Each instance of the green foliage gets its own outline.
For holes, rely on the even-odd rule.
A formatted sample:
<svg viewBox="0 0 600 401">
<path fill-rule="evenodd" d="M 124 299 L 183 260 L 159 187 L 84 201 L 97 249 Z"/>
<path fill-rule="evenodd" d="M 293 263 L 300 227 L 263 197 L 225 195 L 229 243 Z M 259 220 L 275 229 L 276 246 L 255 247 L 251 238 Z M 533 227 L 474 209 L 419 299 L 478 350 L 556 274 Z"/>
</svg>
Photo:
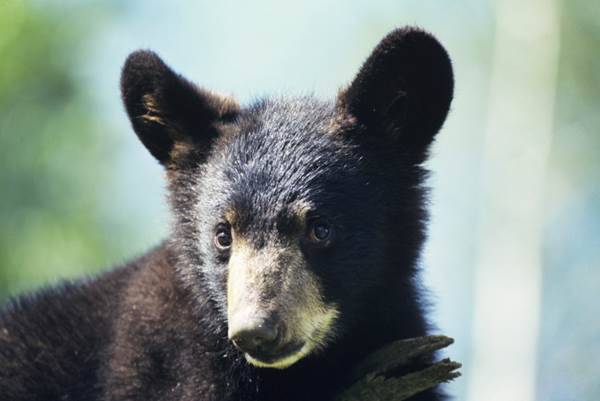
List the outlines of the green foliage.
<svg viewBox="0 0 600 401">
<path fill-rule="evenodd" d="M 91 32 L 89 24 L 75 26 L 63 23 L 58 13 L 36 8 L 25 2 L 5 1 L 0 6 L 0 111 L 0 299 L 37 284 L 103 266 L 108 244 L 98 230 L 101 213 L 96 189 L 107 174 L 106 167 L 111 164 L 100 143 L 101 133 L 95 119 L 95 113 L 75 74 L 80 63 L 76 58 Z"/>
</svg>

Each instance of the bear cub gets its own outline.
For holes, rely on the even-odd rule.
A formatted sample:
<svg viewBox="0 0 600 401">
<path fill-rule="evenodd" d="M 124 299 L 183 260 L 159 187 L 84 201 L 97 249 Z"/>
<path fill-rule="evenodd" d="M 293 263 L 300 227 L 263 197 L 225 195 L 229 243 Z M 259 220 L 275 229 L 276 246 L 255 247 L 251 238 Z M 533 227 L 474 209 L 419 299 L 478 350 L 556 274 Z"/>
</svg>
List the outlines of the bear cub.
<svg viewBox="0 0 600 401">
<path fill-rule="evenodd" d="M 351 83 L 330 102 L 309 97 L 267 98 L 242 107 L 233 99 L 202 89 L 174 72 L 153 51 L 131 53 L 123 67 L 121 81 L 122 98 L 136 135 L 166 171 L 173 222 L 170 238 L 140 258 L 94 278 L 67 283 L 13 299 L 0 310 L 0 400 L 52 400 L 305 401 L 331 400 L 349 384 L 348 370 L 370 352 L 394 340 L 425 335 L 428 329 L 418 290 L 417 262 L 425 236 L 424 162 L 433 139 L 447 116 L 453 93 L 453 73 L 447 53 L 433 36 L 415 27 L 394 30 L 379 43 Z M 435 391 L 419 394 L 419 399 L 435 400 L 441 398 Z"/>
</svg>

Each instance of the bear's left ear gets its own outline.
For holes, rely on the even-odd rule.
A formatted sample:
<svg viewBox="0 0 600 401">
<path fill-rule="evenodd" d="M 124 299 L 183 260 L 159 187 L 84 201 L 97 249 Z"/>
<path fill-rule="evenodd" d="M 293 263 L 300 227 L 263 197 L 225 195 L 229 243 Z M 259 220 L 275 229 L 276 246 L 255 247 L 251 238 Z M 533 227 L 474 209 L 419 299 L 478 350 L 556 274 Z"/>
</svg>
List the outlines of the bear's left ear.
<svg viewBox="0 0 600 401">
<path fill-rule="evenodd" d="M 235 119 L 239 111 L 239 106 L 233 99 L 216 95 L 196 86 L 171 70 L 154 52 L 142 50 L 134 52 L 128 57 L 122 70 L 121 83 L 122 98 L 133 127 L 138 137 L 154 157 L 162 164 L 166 166 L 180 153 L 192 149 L 207 154 L 213 141 L 219 134 L 223 124 Z"/>
<path fill-rule="evenodd" d="M 430 34 L 417 28 L 404 28 L 393 31 L 381 41 L 364 64 L 351 84 L 338 95 L 338 106 L 358 120 L 360 124 L 367 127 L 368 135 L 378 135 L 375 141 L 385 140 L 384 146 L 393 146 L 417 162 L 423 161 L 427 154 L 427 150 L 435 135 L 441 127 L 448 113 L 453 94 L 453 75 L 450 59 L 441 44 Z"/>
</svg>

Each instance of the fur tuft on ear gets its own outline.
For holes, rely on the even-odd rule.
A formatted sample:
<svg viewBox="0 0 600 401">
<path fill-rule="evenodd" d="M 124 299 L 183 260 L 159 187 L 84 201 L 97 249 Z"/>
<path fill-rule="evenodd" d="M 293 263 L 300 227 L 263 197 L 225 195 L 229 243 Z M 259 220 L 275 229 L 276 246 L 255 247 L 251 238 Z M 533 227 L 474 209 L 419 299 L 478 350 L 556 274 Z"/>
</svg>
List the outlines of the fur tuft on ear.
<svg viewBox="0 0 600 401">
<path fill-rule="evenodd" d="M 451 62 L 444 48 L 432 35 L 418 28 L 407 27 L 393 31 L 380 42 L 366 61 L 351 84 L 338 95 L 338 106 L 354 117 L 363 125 L 381 134 L 379 139 L 386 141 L 385 146 L 391 146 L 393 140 L 400 148 L 420 162 L 426 157 L 428 147 L 441 127 L 448 113 L 453 94 L 453 76 Z"/>
<path fill-rule="evenodd" d="M 231 98 L 219 96 L 199 88 L 181 76 L 175 73 L 152 51 L 141 50 L 133 53 L 128 57 L 122 70 L 121 83 L 121 91 L 124 104 L 134 129 L 141 141 L 155 158 L 165 166 L 174 156 L 174 150 L 181 150 L 181 146 L 193 145 L 197 149 L 209 149 L 213 139 L 219 134 L 219 124 L 229 122 L 236 118 L 239 108 L 238 104 Z"/>
</svg>

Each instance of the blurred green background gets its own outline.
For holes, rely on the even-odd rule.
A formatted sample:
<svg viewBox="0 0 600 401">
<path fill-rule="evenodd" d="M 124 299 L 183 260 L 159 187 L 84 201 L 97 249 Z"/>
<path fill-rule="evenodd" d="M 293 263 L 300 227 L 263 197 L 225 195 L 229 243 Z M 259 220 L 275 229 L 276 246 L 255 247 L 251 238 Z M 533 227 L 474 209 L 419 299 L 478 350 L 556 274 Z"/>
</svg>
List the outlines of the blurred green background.
<svg viewBox="0 0 600 401">
<path fill-rule="evenodd" d="M 449 354 L 464 364 L 464 377 L 446 387 L 457 399 L 506 401 L 600 399 L 600 391 L 600 117 L 600 3 L 587 1 L 436 1 L 432 0 L 257 2 L 227 1 L 38 1 L 0 0 L 0 302 L 12 295 L 63 279 L 96 273 L 140 254 L 167 235 L 169 223 L 161 169 L 134 136 L 120 103 L 118 87 L 120 68 L 128 53 L 139 48 L 152 48 L 177 70 L 206 88 L 236 95 L 244 104 L 263 94 L 309 93 L 328 98 L 350 80 L 377 41 L 397 25 L 418 25 L 434 33 L 445 44 L 453 60 L 456 74 L 456 92 L 452 112 L 432 152 L 432 214 L 429 240 L 423 260 L 424 278 L 433 302 L 432 317 L 438 330 L 457 339 Z"/>
</svg>

